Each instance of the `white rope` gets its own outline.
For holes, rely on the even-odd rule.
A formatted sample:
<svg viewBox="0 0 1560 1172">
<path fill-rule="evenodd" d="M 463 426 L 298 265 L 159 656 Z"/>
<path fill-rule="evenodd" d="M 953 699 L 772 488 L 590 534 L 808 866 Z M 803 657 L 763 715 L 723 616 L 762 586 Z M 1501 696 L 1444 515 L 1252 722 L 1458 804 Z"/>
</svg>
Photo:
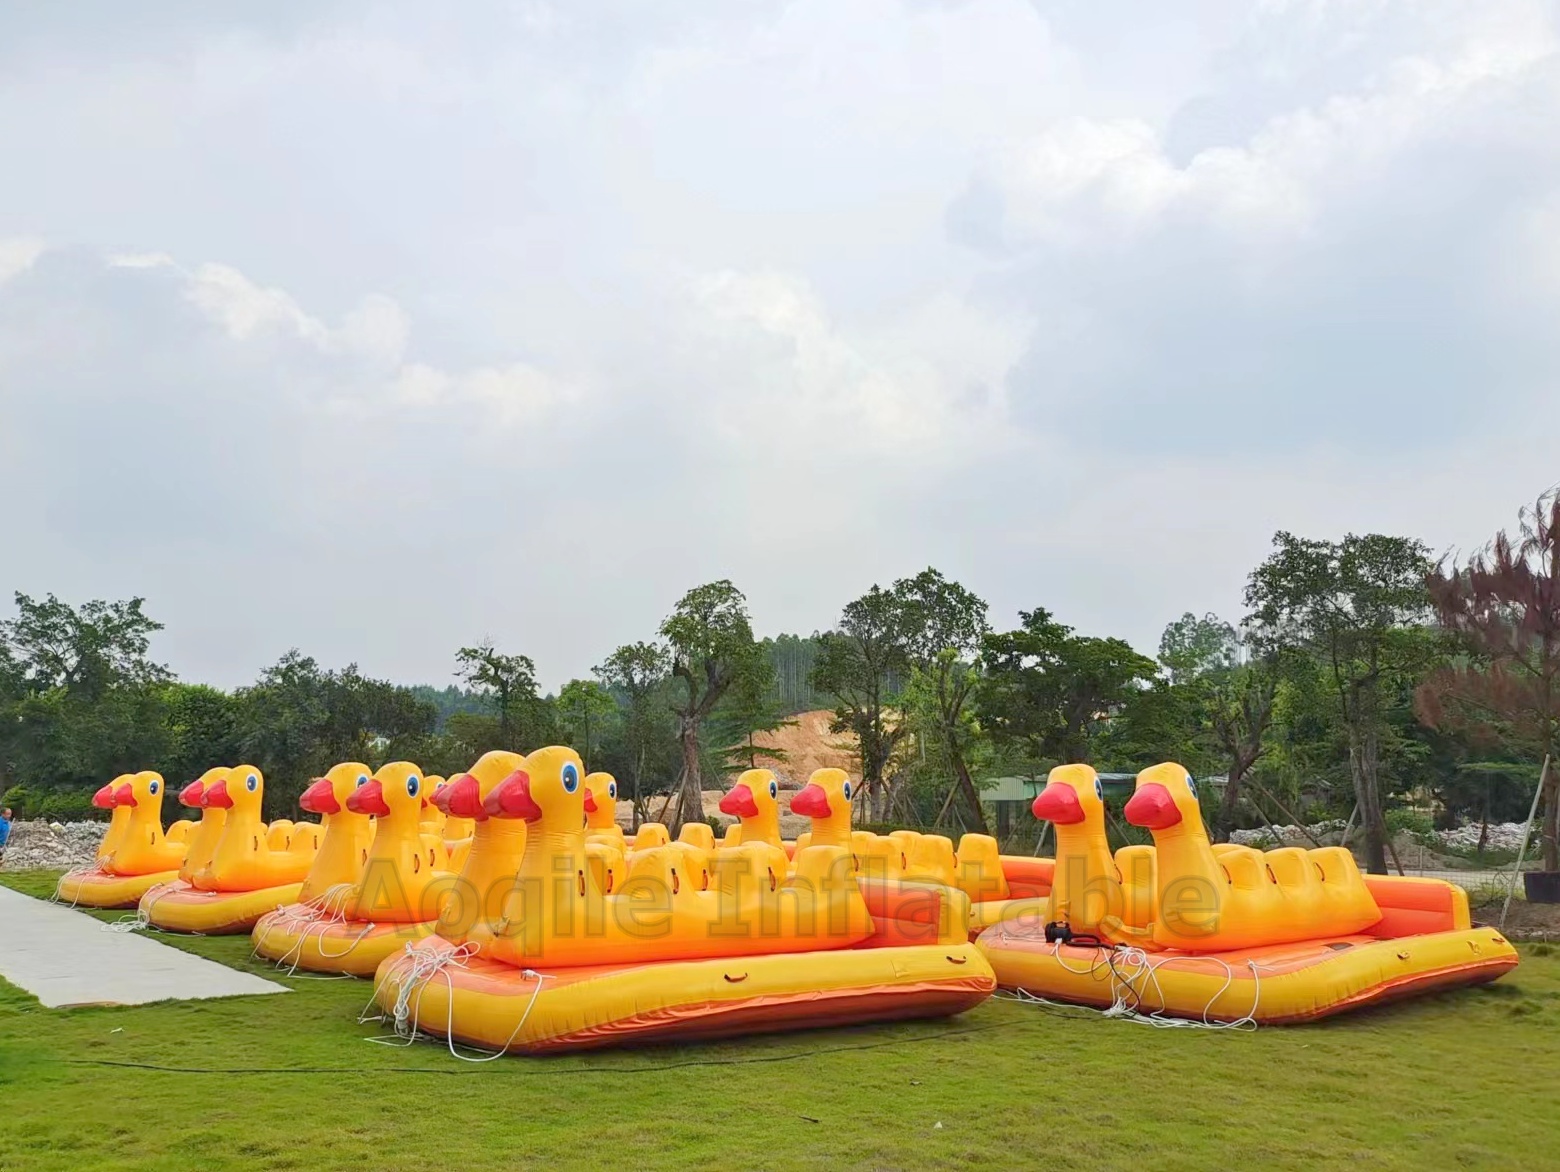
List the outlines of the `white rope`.
<svg viewBox="0 0 1560 1172">
<path fill-rule="evenodd" d="M 401 965 L 394 966 L 384 979 L 397 981 L 394 1006 L 389 1013 L 370 1014 L 369 1009 L 377 1004 L 381 985 L 377 985 L 359 1018 L 360 1023 L 391 1020 L 393 1034 L 365 1039 L 372 1043 L 388 1045 L 410 1045 L 421 1035 L 417 1026 L 422 995 L 429 982 L 441 975 L 448 990 L 445 1041 L 451 1055 L 460 1060 L 473 1063 L 489 1062 L 506 1054 L 528 1019 L 550 974 L 543 974 L 531 969 L 520 970 L 522 978 L 537 981 L 524 1011 L 501 1047 L 495 1051 L 477 1047 L 467 1047 L 484 1056 L 473 1057 L 458 1050 L 453 1037 L 454 983 L 449 972 L 451 968 L 465 968 L 478 951 L 478 947 L 469 941 L 451 950 L 437 952 L 407 944 L 404 958 L 411 961 L 403 973 Z"/>
</svg>

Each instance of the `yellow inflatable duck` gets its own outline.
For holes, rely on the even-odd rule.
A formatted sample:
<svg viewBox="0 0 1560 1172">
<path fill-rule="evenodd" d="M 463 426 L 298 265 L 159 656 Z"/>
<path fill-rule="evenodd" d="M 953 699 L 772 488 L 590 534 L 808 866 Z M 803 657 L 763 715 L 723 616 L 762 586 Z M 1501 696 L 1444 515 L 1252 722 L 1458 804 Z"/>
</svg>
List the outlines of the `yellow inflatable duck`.
<svg viewBox="0 0 1560 1172">
<path fill-rule="evenodd" d="M 437 894 L 432 888 L 439 874 L 431 865 L 421 831 L 422 787 L 425 780 L 418 765 L 400 760 L 386 764 L 372 774 L 367 783 L 352 790 L 345 807 L 352 813 L 376 818 L 374 833 L 360 879 L 342 909 L 348 919 L 381 923 L 422 923 L 438 917 Z"/>
<path fill-rule="evenodd" d="M 483 804 L 496 787 L 524 764 L 524 755 L 506 751 L 489 751 L 436 796 L 450 818 L 471 819 L 473 827 L 470 848 L 458 878 L 441 907 L 437 934 L 457 945 L 465 943 L 475 925 L 496 923 L 501 914 L 503 901 L 513 883 L 526 842 L 526 824 L 523 820 L 489 817 Z"/>
<path fill-rule="evenodd" d="M 164 779 L 156 772 L 144 771 L 133 775 L 114 789 L 115 809 L 125 808 L 130 812 L 130 821 L 120 841 L 104 861 L 104 868 L 114 874 L 125 876 L 170 872 L 168 878 L 175 878 L 186 853 L 187 837 L 194 824 L 188 821 L 176 822 L 165 835 L 161 822 L 161 810 L 165 786 Z"/>
<path fill-rule="evenodd" d="M 1382 916 L 1350 853 L 1341 847 L 1304 851 L 1295 847 L 1266 853 L 1236 846 L 1215 852 L 1204 827 L 1194 780 L 1181 765 L 1169 762 L 1141 771 L 1125 811 L 1128 821 L 1153 833 L 1156 854 L 1157 904 L 1151 939 L 1157 948 L 1204 952 L 1221 952 L 1356 933 L 1375 924 Z"/>
<path fill-rule="evenodd" d="M 361 877 L 374 831 L 370 815 L 351 809 L 349 804 L 353 794 L 369 783 L 371 772 L 366 764 L 356 761 L 339 763 L 311 783 L 299 798 L 300 808 L 321 817 L 322 838 L 298 896 L 298 903 L 311 903 L 346 885 L 353 884 Z"/>
<path fill-rule="evenodd" d="M 178 873 L 178 880 L 190 885 L 195 873 L 208 865 L 220 840 L 226 817 L 226 810 L 207 805 L 204 791 L 227 777 L 227 767 L 217 767 L 207 771 L 180 791 L 177 799 L 187 808 L 200 811 L 200 819 L 190 837 L 184 858 Z"/>
<path fill-rule="evenodd" d="M 627 850 L 626 837 L 616 820 L 617 784 L 612 774 L 602 771 L 586 774 L 584 784 L 587 796 L 585 801 L 587 838 L 614 843 L 622 850 Z"/>
<path fill-rule="evenodd" d="M 851 851 L 852 843 L 852 785 L 845 771 L 835 768 L 825 768 L 814 771 L 805 787 L 791 797 L 790 812 L 811 818 L 811 830 L 806 836 L 806 848 L 800 835 L 797 841 L 797 853 L 809 847 L 829 846 Z"/>
<path fill-rule="evenodd" d="M 316 841 L 311 833 L 300 834 L 297 849 L 278 850 L 272 845 L 261 817 L 263 778 L 259 769 L 251 765 L 238 765 L 204 792 L 206 804 L 227 811 L 225 826 L 210 863 L 194 875 L 192 883 L 199 890 L 217 892 L 242 892 L 301 883 L 310 868 Z"/>
<path fill-rule="evenodd" d="M 1120 872 L 1108 846 L 1103 787 L 1094 768 L 1083 764 L 1068 764 L 1051 769 L 1045 787 L 1031 805 L 1035 818 L 1052 822 L 1056 837 L 1055 860 L 1049 903 L 1045 914 L 1047 923 L 1062 926 L 1074 936 L 1086 936 L 1114 942 L 1150 943 L 1146 929 L 1152 918 L 1152 905 L 1128 908 Z"/>
<path fill-rule="evenodd" d="M 96 851 L 96 859 L 100 864 L 111 855 L 127 833 L 131 819 L 131 810 L 129 806 L 121 807 L 116 804 L 115 795 L 119 787 L 129 783 L 135 775 L 126 773 L 119 776 L 95 792 L 92 802 L 94 807 L 111 811 L 110 825 Z"/>
<path fill-rule="evenodd" d="M 590 878 L 585 848 L 583 766 L 573 749 L 555 746 L 534 751 L 483 803 L 491 818 L 523 819 L 528 825 L 525 849 L 503 914 L 482 954 L 515 967 L 614 964 L 844 948 L 871 935 L 873 925 L 850 872 L 849 849 L 820 846 L 799 854 L 792 879 L 771 885 L 768 845 L 744 845 L 716 854 L 710 890 L 676 898 L 658 883 L 626 881 L 621 894 L 604 895 Z"/>
<path fill-rule="evenodd" d="M 784 847 L 779 826 L 778 782 L 773 772 L 767 769 L 750 769 L 740 774 L 735 785 L 722 797 L 719 806 L 721 812 L 739 819 L 736 839 L 727 845 L 756 842 L 763 842 L 783 851 Z"/>
</svg>

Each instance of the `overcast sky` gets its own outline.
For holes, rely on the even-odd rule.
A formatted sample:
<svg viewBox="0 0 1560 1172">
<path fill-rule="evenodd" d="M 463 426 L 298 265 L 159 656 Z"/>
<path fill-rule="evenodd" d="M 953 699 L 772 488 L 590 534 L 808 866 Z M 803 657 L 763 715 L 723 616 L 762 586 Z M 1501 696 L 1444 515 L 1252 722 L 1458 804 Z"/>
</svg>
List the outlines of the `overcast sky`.
<svg viewBox="0 0 1560 1172">
<path fill-rule="evenodd" d="M 5 5 L 0 25 L 0 589 L 84 599 L 141 595 L 167 627 L 154 648 L 181 676 L 232 686 L 292 648 L 400 681 L 448 682 L 455 648 L 486 636 L 535 658 L 546 686 L 589 672 L 617 643 L 647 637 L 686 587 L 729 576 L 746 592 L 760 633 L 824 629 L 864 589 L 933 564 L 987 598 L 998 626 L 1039 605 L 1087 633 L 1121 635 L 1151 652 L 1165 623 L 1187 609 L 1239 617 L 1242 582 L 1279 527 L 1322 538 L 1369 530 L 1416 534 L 1438 551 L 1476 546 L 1560 476 L 1560 26 L 1555 5 L 1514 0 L 1273 0 L 1158 4 L 1097 0 L 516 0 L 445 7 L 421 2 L 109 3 Z"/>
</svg>

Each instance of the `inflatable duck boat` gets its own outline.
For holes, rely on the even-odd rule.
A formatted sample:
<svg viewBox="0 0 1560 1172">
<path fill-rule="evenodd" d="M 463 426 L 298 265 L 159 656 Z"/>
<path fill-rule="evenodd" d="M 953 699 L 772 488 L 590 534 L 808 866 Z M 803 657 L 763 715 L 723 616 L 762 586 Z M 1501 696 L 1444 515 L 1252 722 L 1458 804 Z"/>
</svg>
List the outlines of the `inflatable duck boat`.
<svg viewBox="0 0 1560 1172">
<path fill-rule="evenodd" d="M 1213 1022 L 1295 1023 L 1434 990 L 1492 981 L 1517 966 L 1516 950 L 1494 929 L 1471 925 L 1466 892 L 1454 885 L 1431 879 L 1362 875 L 1345 848 L 1261 850 L 1209 843 L 1193 780 L 1180 765 L 1166 763 L 1141 772 L 1125 812 L 1129 821 L 1150 831 L 1155 845 L 1110 855 L 1078 765 L 1054 771 L 1034 810 L 1056 822 L 1058 846 L 1053 893 L 1043 921 L 1024 918 L 997 923 L 977 940 L 1002 985 L 1056 1000 Z"/>
<path fill-rule="evenodd" d="M 160 817 L 166 783 L 160 774 L 150 771 L 122 775 L 96 792 L 92 801 L 96 807 L 113 810 L 110 825 L 92 867 L 70 871 L 59 880 L 55 897 L 69 904 L 100 908 L 133 908 L 149 889 L 175 878 L 182 863 L 194 824 L 185 820 L 176 821 L 164 831 Z"/>
<path fill-rule="evenodd" d="M 541 1053 L 664 1038 L 701 1037 L 957 1013 L 983 1000 L 996 987 L 991 970 L 966 933 L 967 897 L 953 890 L 948 899 L 965 903 L 941 917 L 941 938 L 907 946 L 892 920 L 875 921 L 854 879 L 848 847 L 822 845 L 799 851 L 787 875 L 781 850 L 760 841 L 710 852 L 708 886 L 680 880 L 687 857 L 676 842 L 633 852 L 622 888 L 608 895 L 596 882 L 587 854 L 584 769 L 573 749 L 550 747 L 535 751 L 487 792 L 481 805 L 490 823 L 523 822 L 523 847 L 496 921 L 479 915 L 458 945 L 443 931 L 384 961 L 377 974 L 376 1000 L 396 1020 L 454 1040 L 510 1052 Z M 482 857 L 481 843 L 474 843 L 467 870 Z"/>
<path fill-rule="evenodd" d="M 164 930 L 204 934 L 248 932 L 263 913 L 296 900 L 320 842 L 321 826 L 307 822 L 266 824 L 260 819 L 264 783 L 260 770 L 250 764 L 229 768 L 198 796 L 204 807 L 223 811 L 221 826 L 209 858 L 188 871 L 188 880 L 158 885 L 145 893 L 138 906 L 142 919 Z"/>
<path fill-rule="evenodd" d="M 305 883 L 313 901 L 295 903 L 260 917 L 252 933 L 256 953 L 310 971 L 371 976 L 385 957 L 433 933 L 442 895 L 451 886 L 454 877 L 436 868 L 441 840 L 423 833 L 422 792 L 427 779 L 416 764 L 392 761 L 370 775 L 357 763 L 339 766 L 307 791 L 326 814 L 325 840 Z M 371 844 L 362 848 L 370 817 L 374 818 Z"/>
</svg>

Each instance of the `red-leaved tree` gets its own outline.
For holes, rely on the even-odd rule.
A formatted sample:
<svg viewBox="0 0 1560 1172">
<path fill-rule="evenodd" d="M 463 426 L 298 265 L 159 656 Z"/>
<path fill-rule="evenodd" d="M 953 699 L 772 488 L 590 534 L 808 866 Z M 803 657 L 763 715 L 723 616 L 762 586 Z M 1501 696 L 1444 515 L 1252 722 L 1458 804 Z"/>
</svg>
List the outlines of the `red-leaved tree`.
<svg viewBox="0 0 1560 1172">
<path fill-rule="evenodd" d="M 1543 798 L 1542 846 L 1545 871 L 1560 871 L 1560 763 L 1554 762 L 1560 725 L 1560 488 L 1544 493 L 1532 508 L 1521 510 L 1517 534 L 1500 533 L 1464 567 L 1444 560 L 1428 578 L 1428 587 L 1440 624 L 1461 639 L 1467 656 L 1434 672 L 1416 690 L 1416 707 L 1421 720 L 1433 727 L 1458 729 L 1488 743 L 1503 742 L 1552 761 Z"/>
</svg>

